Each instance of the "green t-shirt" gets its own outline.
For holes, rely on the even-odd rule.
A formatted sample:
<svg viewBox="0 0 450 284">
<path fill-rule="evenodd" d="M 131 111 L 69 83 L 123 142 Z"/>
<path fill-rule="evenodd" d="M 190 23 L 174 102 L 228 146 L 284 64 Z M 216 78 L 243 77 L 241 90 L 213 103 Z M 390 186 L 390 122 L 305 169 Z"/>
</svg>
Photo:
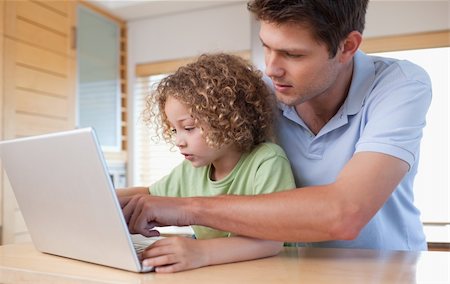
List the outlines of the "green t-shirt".
<svg viewBox="0 0 450 284">
<path fill-rule="evenodd" d="M 179 165 L 171 171 L 171 173 L 150 186 L 150 191 L 152 195 L 159 196 L 182 197 L 229 195 L 255 195 L 275 192 L 295 188 L 295 183 L 289 162 L 283 150 L 277 145 L 273 143 L 263 143 L 255 147 L 250 153 L 244 153 L 235 167 L 229 175 L 218 181 L 212 181 L 210 178 L 210 172 L 211 166 L 200 167 L 196 168 L 192 166 L 190 162 L 185 160 Z M 230 236 L 230 232 L 224 232 L 209 228 L 200 226 L 192 226 L 197 239 L 205 239 Z"/>
</svg>

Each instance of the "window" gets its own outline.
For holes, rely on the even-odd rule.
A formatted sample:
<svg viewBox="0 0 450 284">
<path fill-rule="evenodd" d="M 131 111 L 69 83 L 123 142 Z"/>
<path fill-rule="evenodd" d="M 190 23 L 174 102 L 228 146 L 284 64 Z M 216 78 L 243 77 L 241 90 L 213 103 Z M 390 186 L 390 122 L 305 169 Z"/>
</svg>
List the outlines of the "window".
<svg viewBox="0 0 450 284">
<path fill-rule="evenodd" d="M 432 83 L 433 98 L 426 118 L 427 124 L 424 130 L 421 145 L 420 162 L 414 185 L 416 204 L 421 209 L 423 222 L 428 223 L 450 223 L 449 208 L 450 208 L 448 175 L 449 171 L 448 160 L 449 115 L 448 96 L 449 92 L 448 79 L 450 76 L 449 70 L 450 54 L 450 47 L 446 48 L 440 48 L 422 49 L 377 53 L 375 54 L 382 56 L 408 60 L 417 64 L 424 68 L 431 77 Z"/>
<path fill-rule="evenodd" d="M 120 67 L 120 27 L 116 22 L 112 21 L 101 15 L 96 13 L 85 7 L 78 5 L 77 31 L 78 73 L 78 85 L 77 108 L 78 112 L 77 123 L 78 127 L 91 127 L 95 128 L 99 141 L 102 146 L 103 150 L 116 151 L 120 151 L 121 147 L 121 116 Z"/>
<path fill-rule="evenodd" d="M 426 117 L 427 123 L 423 133 L 420 155 L 420 162 L 414 185 L 415 203 L 421 212 L 421 219 L 425 226 L 425 231 L 428 242 L 445 243 L 450 243 L 450 214 L 449 181 L 448 175 L 449 171 L 449 104 L 450 52 L 449 31 L 395 37 L 368 39 L 363 48 L 366 52 L 382 56 L 408 60 L 417 64 L 425 69 L 431 77 L 433 96 L 431 105 Z"/>
<path fill-rule="evenodd" d="M 178 149 L 172 148 L 163 139 L 155 140 L 156 132 L 152 127 L 144 124 L 142 118 L 142 113 L 146 104 L 145 100 L 154 86 L 168 74 L 160 74 L 156 75 L 143 77 L 138 78 L 135 87 L 135 98 L 134 105 L 136 121 L 135 122 L 135 144 L 134 148 L 135 152 L 134 181 L 138 185 L 150 185 L 170 172 L 172 168 L 181 162 L 184 158 L 179 153 Z"/>
</svg>

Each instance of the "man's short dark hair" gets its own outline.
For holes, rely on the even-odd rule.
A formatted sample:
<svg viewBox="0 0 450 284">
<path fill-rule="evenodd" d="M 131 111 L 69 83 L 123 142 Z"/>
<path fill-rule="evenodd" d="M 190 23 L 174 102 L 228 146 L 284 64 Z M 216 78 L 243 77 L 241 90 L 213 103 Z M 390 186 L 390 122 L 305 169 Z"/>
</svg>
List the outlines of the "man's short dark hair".
<svg viewBox="0 0 450 284">
<path fill-rule="evenodd" d="M 365 24 L 365 16 L 369 0 L 266 0 L 253 0 L 248 3 L 248 10 L 253 13 L 257 19 L 271 23 L 279 24 L 292 23 L 301 25 L 305 25 L 310 28 L 317 40 L 326 44 L 331 58 L 334 57 L 342 40 L 346 38 L 351 31 L 359 31 L 362 35 Z"/>
</svg>

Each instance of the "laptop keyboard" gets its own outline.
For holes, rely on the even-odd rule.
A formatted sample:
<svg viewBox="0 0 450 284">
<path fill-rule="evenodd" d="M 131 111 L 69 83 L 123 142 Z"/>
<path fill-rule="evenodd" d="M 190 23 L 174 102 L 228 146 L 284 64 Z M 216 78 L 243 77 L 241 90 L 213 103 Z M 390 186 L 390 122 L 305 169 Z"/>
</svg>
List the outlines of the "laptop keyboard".
<svg viewBox="0 0 450 284">
<path fill-rule="evenodd" d="M 148 238 L 144 236 L 137 234 L 132 234 L 131 237 L 132 242 L 137 253 L 139 254 L 156 241 L 161 239 L 164 237 L 152 237 Z"/>
</svg>

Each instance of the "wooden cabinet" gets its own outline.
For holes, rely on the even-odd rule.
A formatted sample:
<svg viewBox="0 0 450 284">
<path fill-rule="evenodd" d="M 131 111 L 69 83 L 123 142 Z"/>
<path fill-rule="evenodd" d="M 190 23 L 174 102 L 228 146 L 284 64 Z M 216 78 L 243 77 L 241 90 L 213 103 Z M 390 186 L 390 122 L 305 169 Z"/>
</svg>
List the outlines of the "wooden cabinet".
<svg viewBox="0 0 450 284">
<path fill-rule="evenodd" d="M 108 161 L 125 164 L 126 160 L 127 142 L 126 138 L 127 132 L 126 114 L 127 102 L 127 67 L 127 42 L 126 23 L 83 1 L 73 0 L 0 0 L 0 140 L 23 137 L 76 128 L 77 51 L 76 47 L 77 5 L 83 5 L 94 11 L 112 19 L 118 23 L 120 28 L 120 65 L 119 69 L 121 97 L 121 126 L 122 134 L 120 151 L 104 153 Z M 30 240 L 27 230 L 6 176 L 0 168 L 0 217 L 1 235 L 0 244 L 16 243 Z"/>
<path fill-rule="evenodd" d="M 74 48 L 74 34 L 76 1 L 23 0 L 25 1 L 0 1 L 0 61 L 1 65 L 0 74 L 0 82 L 1 100 L 0 104 L 1 140 L 46 133 L 75 128 L 75 120 L 76 52 Z M 1 177 L 2 192 L 1 196 L 2 204 L 1 216 L 2 224 L 2 244 L 24 241 L 29 239 L 25 226 L 4 172 Z"/>
</svg>

